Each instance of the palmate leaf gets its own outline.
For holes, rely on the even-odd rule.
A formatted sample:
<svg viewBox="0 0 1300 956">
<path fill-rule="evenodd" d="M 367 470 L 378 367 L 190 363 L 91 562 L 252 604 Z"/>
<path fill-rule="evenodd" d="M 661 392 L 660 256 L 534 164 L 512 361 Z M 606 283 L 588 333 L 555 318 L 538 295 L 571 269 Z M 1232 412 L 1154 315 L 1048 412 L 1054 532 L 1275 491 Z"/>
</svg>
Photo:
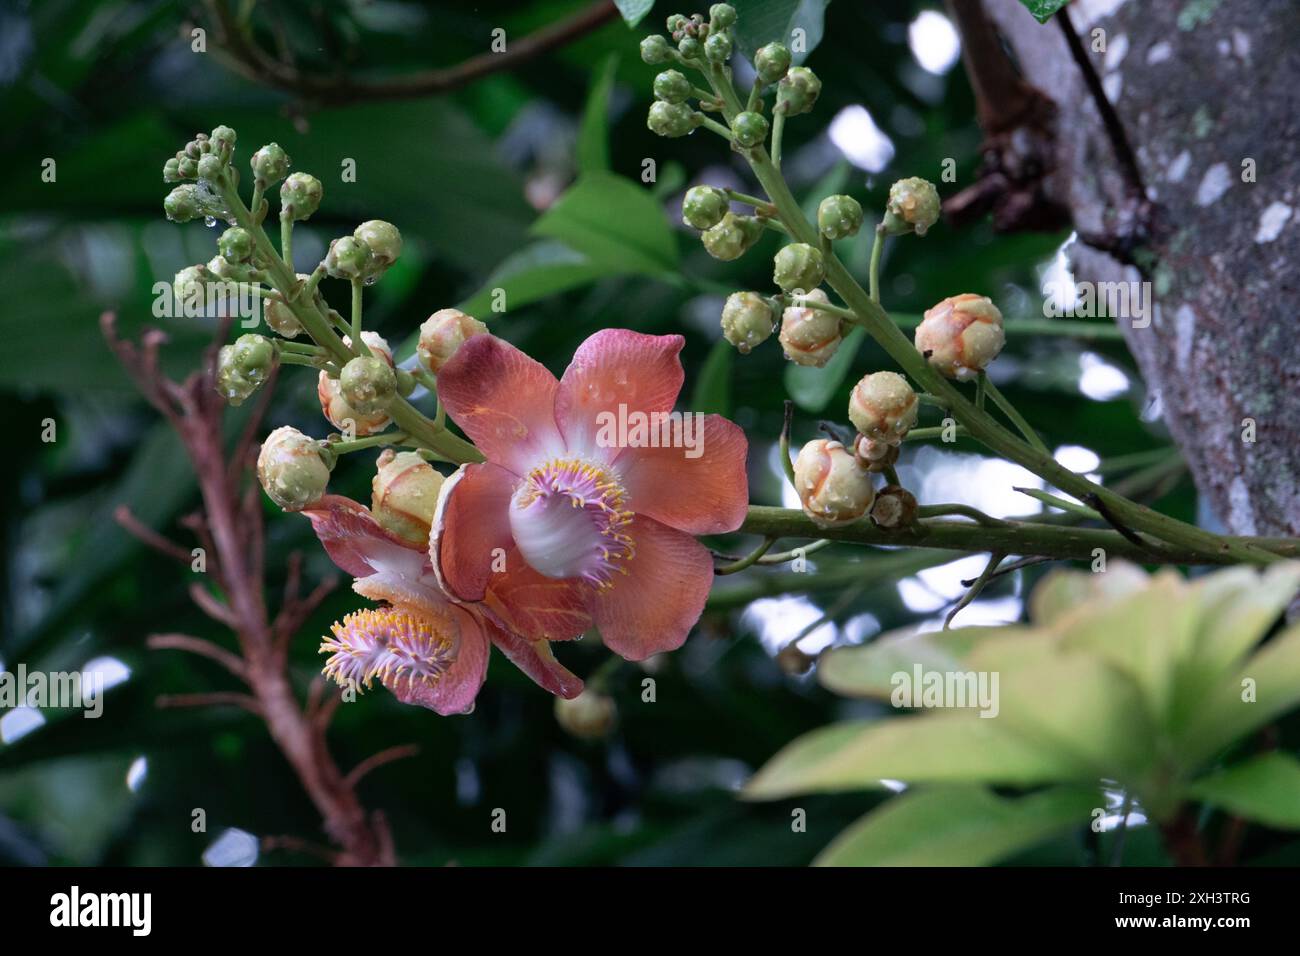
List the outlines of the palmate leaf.
<svg viewBox="0 0 1300 956">
<path fill-rule="evenodd" d="M 1186 796 L 1209 803 L 1227 812 L 1277 828 L 1300 829 L 1300 762 L 1288 754 L 1270 753 L 1255 758 L 1232 768 L 1202 778 L 1189 785 Z"/>
<path fill-rule="evenodd" d="M 906 793 L 877 808 L 843 831 L 813 862 L 819 866 L 988 866 L 1018 851 L 1026 849 L 1063 830 L 1086 824 L 1099 801 L 1098 791 L 1087 788 L 1054 788 L 1017 799 L 1002 798 L 981 787 L 932 788 Z"/>
</svg>

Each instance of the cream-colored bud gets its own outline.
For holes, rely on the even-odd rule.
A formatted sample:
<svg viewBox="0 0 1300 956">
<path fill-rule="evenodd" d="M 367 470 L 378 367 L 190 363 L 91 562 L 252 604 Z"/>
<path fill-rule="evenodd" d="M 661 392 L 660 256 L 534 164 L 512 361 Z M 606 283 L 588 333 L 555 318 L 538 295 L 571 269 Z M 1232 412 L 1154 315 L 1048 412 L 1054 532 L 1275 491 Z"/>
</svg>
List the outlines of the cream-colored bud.
<svg viewBox="0 0 1300 956">
<path fill-rule="evenodd" d="M 348 432 L 350 422 L 352 433 L 359 437 L 375 434 L 383 429 L 390 421 L 388 412 L 383 408 L 365 415 L 350 405 L 344 396 L 339 379 L 331 377 L 325 370 L 318 377 L 318 396 L 323 414 L 338 429 Z M 362 331 L 362 340 L 374 356 L 384 358 L 391 367 L 394 361 L 387 342 L 375 332 Z M 342 341 L 350 348 L 352 340 L 346 335 Z"/>
<path fill-rule="evenodd" d="M 879 442 L 897 444 L 917 422 L 918 396 L 901 374 L 884 371 L 865 375 L 852 390 L 848 405 L 848 416 L 860 433 Z"/>
<path fill-rule="evenodd" d="M 417 349 L 417 358 L 421 366 L 435 375 L 449 362 L 466 340 L 473 336 L 488 333 L 487 326 L 482 322 L 456 309 L 443 309 L 434 313 L 421 325 Z"/>
<path fill-rule="evenodd" d="M 806 306 L 792 305 L 784 310 L 779 338 L 788 359 L 800 365 L 822 367 L 833 356 L 841 341 L 840 318 L 831 312 Z M 807 294 L 803 299 L 828 304 L 829 300 L 825 292 L 818 289 Z"/>
<path fill-rule="evenodd" d="M 319 443 L 290 426 L 283 426 L 273 431 L 262 444 L 257 463 L 257 472 L 259 481 L 267 495 L 279 506 L 287 511 L 299 511 L 318 500 L 325 492 L 330 475 Z"/>
<path fill-rule="evenodd" d="M 915 347 L 924 355 L 931 366 L 946 377 L 964 381 L 974 378 L 996 358 L 1004 345 L 1005 337 L 1001 313 L 988 297 L 967 293 L 947 298 L 925 312 L 915 334 Z"/>
<path fill-rule="evenodd" d="M 557 696 L 554 706 L 555 719 L 565 731 L 578 739 L 593 740 L 608 736 L 616 723 L 617 709 L 614 700 L 606 694 L 587 689 L 571 700 Z"/>
<path fill-rule="evenodd" d="M 430 530 L 444 477 L 414 451 L 399 452 L 390 448 L 383 451 L 377 460 L 377 470 L 372 482 L 372 513 L 380 525 L 395 535 L 415 545 L 427 547 Z"/>
<path fill-rule="evenodd" d="M 870 474 L 860 466 L 855 457 L 840 442 L 819 439 L 807 443 L 801 450 L 794 463 L 795 485 L 805 513 L 820 527 L 827 528 L 851 523 L 866 514 L 871 507 L 875 496 Z"/>
</svg>

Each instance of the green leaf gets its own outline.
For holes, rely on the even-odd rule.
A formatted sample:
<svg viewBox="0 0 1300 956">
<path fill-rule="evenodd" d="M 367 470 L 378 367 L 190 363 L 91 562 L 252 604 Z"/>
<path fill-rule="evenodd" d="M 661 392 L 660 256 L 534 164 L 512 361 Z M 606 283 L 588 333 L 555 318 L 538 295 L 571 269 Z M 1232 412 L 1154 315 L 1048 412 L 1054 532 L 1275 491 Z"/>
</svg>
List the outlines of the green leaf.
<svg viewBox="0 0 1300 956">
<path fill-rule="evenodd" d="M 485 320 L 492 316 L 494 290 L 504 290 L 506 310 L 513 310 L 550 296 L 592 283 L 615 272 L 608 264 L 594 262 L 584 255 L 557 241 L 543 240 L 532 244 L 503 261 L 488 278 L 481 289 L 459 306 L 462 311 Z"/>
<path fill-rule="evenodd" d="M 1070 0 L 1021 0 L 1022 3 L 1040 23 L 1045 23 L 1055 14 L 1067 5 Z"/>
<path fill-rule="evenodd" d="M 735 27 L 736 49 L 752 60 L 755 50 L 768 43 L 779 40 L 791 49 L 794 64 L 802 63 L 821 41 L 824 30 L 824 16 L 829 0 L 734 0 L 733 4 L 738 12 L 738 19 Z"/>
<path fill-rule="evenodd" d="M 859 327 L 853 329 L 844 339 L 835 355 L 821 368 L 787 363 L 784 372 L 784 384 L 786 392 L 799 408 L 810 413 L 820 413 L 831 401 L 842 386 L 866 334 L 865 330 Z"/>
<path fill-rule="evenodd" d="M 1099 797 L 1095 791 L 1083 788 L 1055 788 L 1016 799 L 1002 798 L 979 786 L 922 790 L 906 793 L 873 810 L 839 835 L 813 862 L 819 866 L 988 866 L 1014 853 L 1029 848 L 1060 831 L 1087 823 Z"/>
<path fill-rule="evenodd" d="M 851 697 L 889 699 L 894 687 L 893 676 L 900 672 L 911 674 L 915 665 L 920 665 L 926 670 L 949 671 L 962 669 L 960 661 L 973 648 L 980 638 L 1002 629 L 970 627 L 946 631 L 898 632 L 883 636 L 863 645 L 834 648 L 820 656 L 817 668 L 817 678 L 823 686 L 835 693 Z"/>
<path fill-rule="evenodd" d="M 533 234 L 560 240 L 597 262 L 607 265 L 611 272 L 657 274 L 675 272 L 678 261 L 677 244 L 662 208 L 650 193 L 630 180 L 607 172 L 582 175 L 533 226 Z"/>
<path fill-rule="evenodd" d="M 654 0 L 615 0 L 615 4 L 626 23 L 632 27 L 637 26 L 651 10 L 654 4 Z"/>
<path fill-rule="evenodd" d="M 619 57 L 612 53 L 604 61 L 597 73 L 584 109 L 577 145 L 577 159 L 580 172 L 585 174 L 609 170 L 609 101 Z"/>
<path fill-rule="evenodd" d="M 731 378 L 735 349 L 724 339 L 719 339 L 713 345 L 697 380 L 692 397 L 691 409 L 696 412 L 729 416 L 731 407 Z"/>
<path fill-rule="evenodd" d="M 1187 789 L 1187 796 L 1212 804 L 1230 813 L 1277 828 L 1300 829 L 1300 763 L 1291 755 L 1275 752 L 1260 756 L 1234 767 L 1202 778 L 1192 783 Z"/>
</svg>

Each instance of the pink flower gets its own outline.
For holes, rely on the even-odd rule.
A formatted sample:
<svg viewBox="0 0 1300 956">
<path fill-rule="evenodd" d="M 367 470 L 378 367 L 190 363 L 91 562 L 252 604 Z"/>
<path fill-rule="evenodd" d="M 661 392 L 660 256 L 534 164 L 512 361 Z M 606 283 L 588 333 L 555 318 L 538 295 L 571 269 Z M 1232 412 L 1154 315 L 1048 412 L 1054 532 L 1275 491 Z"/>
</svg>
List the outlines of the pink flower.
<svg viewBox="0 0 1300 956">
<path fill-rule="evenodd" d="M 325 639 L 320 650 L 331 653 L 324 670 L 340 684 L 368 688 L 376 679 L 403 702 L 423 706 L 445 715 L 469 712 L 486 675 L 490 645 L 494 645 L 542 687 L 559 696 L 573 698 L 581 692 L 584 684 L 555 660 L 546 641 L 529 640 L 505 628 L 481 607 L 456 605 L 440 589 L 424 548 L 404 541 L 382 528 L 363 505 L 339 496 L 326 496 L 304 511 L 329 555 L 340 568 L 356 579 L 353 588 L 358 594 L 384 604 L 378 608 L 354 612 L 333 626 L 333 637 Z"/>
<path fill-rule="evenodd" d="M 740 428 L 720 416 L 670 415 L 683 382 L 680 335 L 654 336 L 610 328 L 588 337 L 559 381 L 540 364 L 494 335 L 470 337 L 438 375 L 438 397 L 488 461 L 464 466 L 443 485 L 429 548 L 443 589 L 458 602 L 480 602 L 506 627 L 530 639 L 561 640 L 576 637 L 594 623 L 611 650 L 632 661 L 681 646 L 701 613 L 713 580 L 712 556 L 693 536 L 736 530 L 747 512 L 746 440 Z"/>
</svg>

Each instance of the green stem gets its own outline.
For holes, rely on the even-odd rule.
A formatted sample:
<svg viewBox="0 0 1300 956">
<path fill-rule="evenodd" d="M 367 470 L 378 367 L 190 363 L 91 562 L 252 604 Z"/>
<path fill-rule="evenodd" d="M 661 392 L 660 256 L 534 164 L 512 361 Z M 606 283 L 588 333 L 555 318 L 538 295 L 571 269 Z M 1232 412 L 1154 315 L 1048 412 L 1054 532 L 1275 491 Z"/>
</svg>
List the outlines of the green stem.
<svg viewBox="0 0 1300 956">
<path fill-rule="evenodd" d="M 869 296 L 873 302 L 879 304 L 880 300 L 879 285 L 879 271 L 886 238 L 883 226 L 877 225 L 875 232 L 875 237 L 872 249 L 869 268 Z"/>
<path fill-rule="evenodd" d="M 351 282 L 351 312 L 350 335 L 353 349 L 361 356 L 368 356 L 372 353 L 362 337 L 363 283 L 360 278 L 353 278 Z"/>
<path fill-rule="evenodd" d="M 281 215 L 281 247 L 280 256 L 291 272 L 296 276 L 293 265 L 292 248 L 292 235 L 294 224 L 294 219 Z"/>
<path fill-rule="evenodd" d="M 757 547 L 747 555 L 731 563 L 715 568 L 715 575 L 722 576 L 737 573 L 746 569 L 758 562 L 775 543 L 776 538 L 769 536 Z"/>
<path fill-rule="evenodd" d="M 730 129 L 707 116 L 702 113 L 697 112 L 696 115 L 701 120 L 700 125 L 716 133 L 729 141 L 734 141 L 733 135 Z"/>
<path fill-rule="evenodd" d="M 390 431 L 384 433 L 348 441 L 328 443 L 330 450 L 337 454 L 346 454 L 352 452 L 385 445 L 399 445 L 407 441 L 409 437 L 402 431 Z"/>
<path fill-rule="evenodd" d="M 1103 521 L 1103 517 L 1094 510 L 1083 505 L 1072 502 L 1038 489 L 1019 487 L 1013 487 L 1013 490 L 1028 496 L 1058 510 L 1073 514 L 1085 519 L 1097 521 Z"/>
<path fill-rule="evenodd" d="M 1035 431 L 1012 404 L 982 370 L 978 376 L 983 387 L 977 394 L 976 408 L 982 411 L 982 403 L 978 400 L 980 395 L 986 394 L 1014 425 L 1029 444 L 1042 454 L 1051 454 Z"/>
<path fill-rule="evenodd" d="M 917 508 L 917 518 L 926 518 L 946 516 L 962 516 L 971 518 L 981 525 L 988 527 L 1007 527 L 1007 522 L 993 517 L 971 506 L 956 503 L 946 504 L 922 505 Z"/>
<path fill-rule="evenodd" d="M 771 127 L 771 140 L 772 148 L 771 159 L 775 169 L 779 171 L 781 162 L 782 144 L 785 121 L 785 113 L 781 111 L 776 111 L 773 116 Z"/>
</svg>

